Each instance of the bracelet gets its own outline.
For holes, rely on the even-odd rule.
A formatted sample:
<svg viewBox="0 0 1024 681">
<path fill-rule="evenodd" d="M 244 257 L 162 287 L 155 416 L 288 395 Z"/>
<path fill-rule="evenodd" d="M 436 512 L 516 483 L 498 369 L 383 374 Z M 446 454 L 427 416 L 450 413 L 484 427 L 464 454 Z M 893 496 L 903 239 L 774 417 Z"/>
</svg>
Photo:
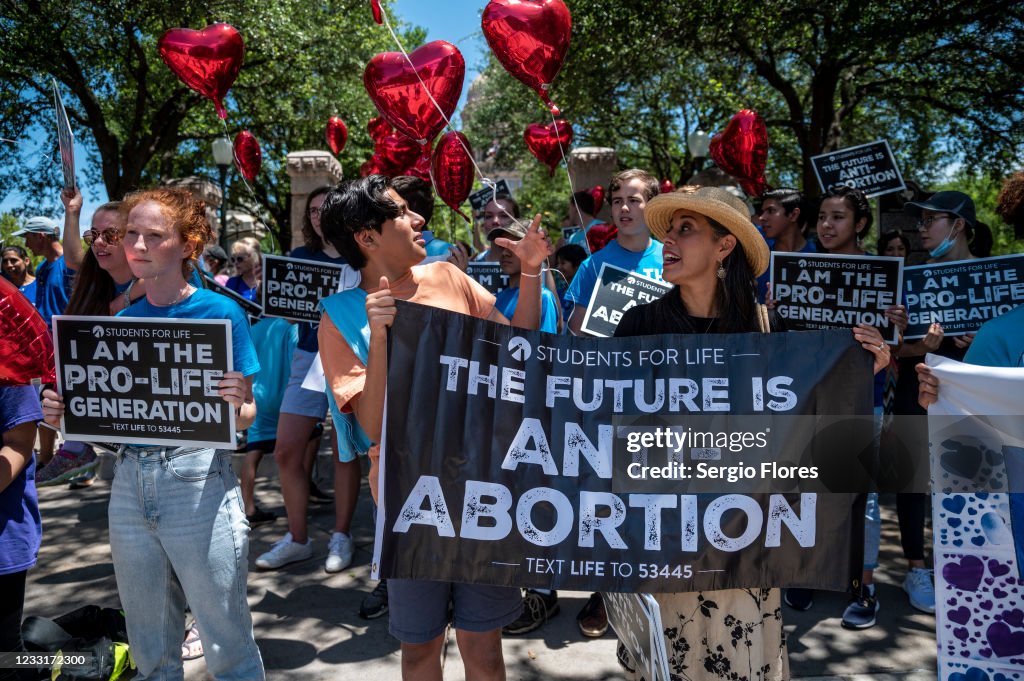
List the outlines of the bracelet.
<svg viewBox="0 0 1024 681">
<path fill-rule="evenodd" d="M 533 274 L 529 274 L 524 272 L 520 272 L 520 275 L 526 277 L 535 278 L 539 278 L 543 275 L 541 273 Z"/>
</svg>

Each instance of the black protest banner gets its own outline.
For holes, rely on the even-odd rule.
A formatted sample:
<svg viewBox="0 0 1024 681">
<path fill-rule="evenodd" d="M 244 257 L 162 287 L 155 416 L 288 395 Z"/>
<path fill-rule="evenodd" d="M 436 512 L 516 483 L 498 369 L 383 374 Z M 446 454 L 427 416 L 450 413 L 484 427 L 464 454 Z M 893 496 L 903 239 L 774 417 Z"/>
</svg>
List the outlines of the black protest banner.
<svg viewBox="0 0 1024 681">
<path fill-rule="evenodd" d="M 262 298 L 263 316 L 284 318 L 296 321 L 317 323 L 321 320 L 318 308 L 320 300 L 338 292 L 344 266 L 331 263 L 305 260 L 264 254 L 262 266 Z"/>
<path fill-rule="evenodd" d="M 878 140 L 873 142 L 830 152 L 811 158 L 811 162 L 823 192 L 827 192 L 838 186 L 848 186 L 860 189 L 870 198 L 904 190 L 905 184 L 890 148 L 886 140 Z"/>
<path fill-rule="evenodd" d="M 249 317 L 253 320 L 259 320 L 263 315 L 263 309 L 259 304 L 241 296 L 236 292 L 217 282 L 209 273 L 203 272 L 203 282 L 206 288 L 219 294 L 226 296 L 238 304 Z"/>
<path fill-rule="evenodd" d="M 496 182 L 494 187 L 487 186 L 470 194 L 468 198 L 473 211 L 479 211 L 497 195 L 498 198 L 506 197 L 511 197 L 511 191 L 506 179 L 501 179 Z"/>
<path fill-rule="evenodd" d="M 861 322 L 877 327 L 893 343 L 898 343 L 898 330 L 885 316 L 885 310 L 899 303 L 902 289 L 903 259 L 894 257 L 771 252 L 771 295 L 776 301 L 776 312 L 785 319 L 788 330 L 811 330 L 827 328 L 850 328 Z"/>
<path fill-rule="evenodd" d="M 209 446 L 235 449 L 235 409 L 217 393 L 217 385 L 232 363 L 231 327 L 229 320 L 190 320 L 155 318 L 55 316 L 53 325 L 58 390 L 65 402 L 63 429 L 66 439 L 103 442 Z"/>
<path fill-rule="evenodd" d="M 602 595 L 609 623 L 621 643 L 626 647 L 639 673 L 646 681 L 669 681 L 668 660 L 659 605 L 651 595 L 647 594 L 604 592 Z"/>
<path fill-rule="evenodd" d="M 732 414 L 738 453 L 720 452 L 721 456 L 757 456 L 753 421 L 768 421 L 767 434 L 785 417 L 800 416 L 813 421 L 827 414 L 872 414 L 871 358 L 845 330 L 782 334 L 650 336 L 601 340 L 530 332 L 400 300 L 391 333 L 374 572 L 389 577 L 573 590 L 668 592 L 785 585 L 843 590 L 854 566 L 860 571 L 864 513 L 851 512 L 854 495 L 835 493 L 738 494 L 722 479 L 715 494 L 637 493 L 622 436 L 617 426 L 639 416 L 657 415 L 687 420 L 705 413 Z M 843 457 L 830 442 L 826 457 Z M 714 476 L 728 472 L 714 465 Z"/>
<path fill-rule="evenodd" d="M 942 325 L 945 337 L 975 332 L 984 322 L 1001 315 L 1024 303 L 1024 254 L 905 267 L 905 296 L 909 319 L 909 324 L 905 334 L 906 339 L 924 338 L 931 324 L 936 322 Z"/>
<path fill-rule="evenodd" d="M 72 189 L 76 187 L 75 172 L 74 145 L 74 136 L 70 126 L 69 119 L 61 98 L 56 80 L 51 78 L 54 98 L 57 136 L 62 169 L 64 189 Z"/>
<path fill-rule="evenodd" d="M 605 263 L 602 267 L 588 306 L 581 329 L 592 335 L 600 337 L 608 337 L 612 336 L 624 313 L 636 305 L 650 303 L 660 298 L 673 287 L 669 284 Z"/>
<path fill-rule="evenodd" d="M 494 295 L 508 287 L 509 277 L 501 271 L 500 263 L 487 261 L 470 261 L 467 266 L 466 273 Z"/>
</svg>

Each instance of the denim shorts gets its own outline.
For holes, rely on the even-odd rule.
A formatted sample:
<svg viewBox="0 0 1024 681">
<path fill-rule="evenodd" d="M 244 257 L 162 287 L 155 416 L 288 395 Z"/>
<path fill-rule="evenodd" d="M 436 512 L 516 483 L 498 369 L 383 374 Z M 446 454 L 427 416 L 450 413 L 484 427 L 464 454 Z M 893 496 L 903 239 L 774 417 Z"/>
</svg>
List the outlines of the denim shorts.
<svg viewBox="0 0 1024 681">
<path fill-rule="evenodd" d="M 326 394 L 303 388 L 302 384 L 317 354 L 296 348 L 292 358 L 290 374 L 280 408 L 280 413 L 284 413 L 312 417 L 318 420 L 323 420 L 326 416 L 328 407 Z"/>
<path fill-rule="evenodd" d="M 453 623 L 456 629 L 481 633 L 501 628 L 517 619 L 522 611 L 522 594 L 519 588 L 418 580 L 387 579 L 390 621 L 389 632 L 403 643 L 414 644 L 429 642 L 444 633 L 448 623 L 448 605 L 450 600 L 453 606 Z"/>
</svg>

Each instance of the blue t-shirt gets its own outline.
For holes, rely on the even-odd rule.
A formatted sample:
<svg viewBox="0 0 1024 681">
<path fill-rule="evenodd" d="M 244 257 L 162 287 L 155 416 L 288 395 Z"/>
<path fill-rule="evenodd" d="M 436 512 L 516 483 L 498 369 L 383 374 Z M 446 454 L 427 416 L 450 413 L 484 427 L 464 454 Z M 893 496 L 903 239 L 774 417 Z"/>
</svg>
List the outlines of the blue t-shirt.
<svg viewBox="0 0 1024 681">
<path fill-rule="evenodd" d="M 225 287 L 239 294 L 239 296 L 253 302 L 258 302 L 256 298 L 257 294 L 257 287 L 249 287 L 242 277 L 236 276 L 228 279 Z"/>
<path fill-rule="evenodd" d="M 27 570 L 35 564 L 41 538 L 42 530 L 35 484 L 35 459 L 33 455 L 25 467 L 0 495 L 0 575 L 13 574 Z M 31 386 L 0 387 L 0 433 L 4 433 L 21 424 L 43 420 L 36 390 Z"/>
<path fill-rule="evenodd" d="M 1012 310 L 982 325 L 964 357 L 964 362 L 978 365 L 994 367 L 1024 367 L 1024 305 L 1020 305 Z"/>
<path fill-rule="evenodd" d="M 650 245 L 642 252 L 635 252 L 624 249 L 617 240 L 610 243 L 601 250 L 582 262 L 564 298 L 576 305 L 584 308 L 588 305 L 602 268 L 605 263 L 661 281 L 663 265 L 663 244 L 652 239 Z"/>
<path fill-rule="evenodd" d="M 37 280 L 33 280 L 32 282 L 19 287 L 19 289 L 24 296 L 35 306 L 37 302 L 36 298 L 37 294 Z"/>
<path fill-rule="evenodd" d="M 540 330 L 549 333 L 557 333 L 558 312 L 555 296 L 546 286 L 541 286 L 542 297 Z M 502 289 L 495 297 L 495 308 L 507 318 L 511 320 L 515 312 L 519 297 L 520 287 Z"/>
<path fill-rule="evenodd" d="M 425 241 L 425 248 L 427 257 L 442 255 L 448 255 L 453 245 L 438 238 L 436 238 L 430 230 L 423 230 L 422 235 Z"/>
<path fill-rule="evenodd" d="M 297 347 L 307 352 L 316 353 L 319 349 L 317 332 L 319 324 L 308 322 L 298 323 L 298 338 Z M 292 249 L 288 257 L 312 261 L 343 265 L 348 264 L 343 256 L 332 257 L 321 251 L 315 251 L 302 246 Z"/>
<path fill-rule="evenodd" d="M 291 359 L 295 349 L 298 335 L 297 325 L 280 318 L 265 318 L 251 327 L 252 340 L 260 363 L 260 370 L 253 380 L 253 392 L 257 410 L 257 418 L 248 430 L 248 439 L 250 443 L 276 439 L 277 425 L 281 404 L 290 373 Z"/>
<path fill-rule="evenodd" d="M 770 279 L 770 268 L 757 278 L 757 294 L 758 302 L 764 303 L 766 297 L 768 284 Z M 799 253 L 818 253 L 817 245 L 812 239 L 807 239 L 803 248 L 800 249 Z M 767 240 L 769 245 L 770 250 L 774 251 L 774 240 Z"/>
<path fill-rule="evenodd" d="M 245 376 L 251 376 L 260 371 L 260 364 L 252 341 L 248 319 L 239 305 L 227 297 L 207 289 L 198 289 L 192 295 L 180 302 L 170 306 L 163 307 L 152 305 L 145 296 L 120 313 L 116 316 L 191 319 L 226 319 L 231 321 L 233 354 L 233 370 L 241 373 Z"/>
<path fill-rule="evenodd" d="M 49 327 L 53 315 L 63 314 L 69 300 L 73 288 L 75 271 L 67 267 L 63 254 L 52 262 L 45 260 L 36 268 L 36 308 Z"/>
</svg>

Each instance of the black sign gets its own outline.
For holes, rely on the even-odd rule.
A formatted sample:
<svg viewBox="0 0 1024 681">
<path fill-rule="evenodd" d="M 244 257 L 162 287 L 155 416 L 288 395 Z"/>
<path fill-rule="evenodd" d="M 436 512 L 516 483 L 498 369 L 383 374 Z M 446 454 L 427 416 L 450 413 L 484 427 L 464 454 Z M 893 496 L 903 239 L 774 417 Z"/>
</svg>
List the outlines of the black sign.
<svg viewBox="0 0 1024 681">
<path fill-rule="evenodd" d="M 602 594 L 608 618 L 608 622 L 615 632 L 618 639 L 628 650 L 639 673 L 646 681 L 669 681 L 668 659 L 660 614 L 660 606 L 650 594 L 641 594 L 606 592 Z"/>
<path fill-rule="evenodd" d="M 845 330 L 783 334 L 676 335 L 591 339 L 527 331 L 401 300 L 391 331 L 387 396 L 374 572 L 387 577 L 587 591 L 670 592 L 792 585 L 843 591 L 862 564 L 863 516 L 851 510 L 854 494 L 805 492 L 769 494 L 734 493 L 733 478 L 721 477 L 714 493 L 637 492 L 629 442 L 618 426 L 641 415 L 676 419 L 680 424 L 707 412 L 731 415 L 733 444 L 719 453 L 722 457 L 764 457 L 758 438 L 770 440 L 784 419 L 872 413 L 871 358 Z M 694 461 L 709 451 L 685 450 L 695 467 L 725 475 L 755 468 Z M 754 474 L 775 475 L 773 462 L 765 457 Z M 814 456 L 843 457 L 832 441 Z M 789 470 L 794 476 L 817 475 L 816 471 Z"/>
<path fill-rule="evenodd" d="M 673 287 L 668 284 L 606 263 L 603 264 L 593 291 L 581 328 L 585 332 L 598 337 L 611 337 L 625 312 L 635 306 L 652 302 L 660 298 Z"/>
<path fill-rule="evenodd" d="M 235 409 L 216 392 L 219 381 L 232 364 L 231 326 L 228 320 L 190 320 L 155 318 L 55 316 L 53 324 L 58 391 L 66 402 L 62 429 L 66 439 L 118 443 L 197 445 L 235 449 Z"/>
<path fill-rule="evenodd" d="M 318 323 L 321 319 L 318 307 L 320 300 L 338 292 L 343 270 L 343 265 L 269 255 L 264 255 L 262 267 L 262 296 L 263 316 L 280 317 L 297 321 Z"/>
<path fill-rule="evenodd" d="M 1001 315 L 1024 303 L 1024 254 L 921 265 L 905 268 L 905 295 L 909 318 L 909 326 L 905 333 L 905 339 L 924 338 L 931 323 L 937 322 L 942 325 L 945 337 L 975 332 L 986 321 Z"/>
<path fill-rule="evenodd" d="M 206 288 L 219 294 L 226 296 L 238 304 L 249 317 L 251 321 L 260 319 L 263 315 L 263 309 L 259 304 L 244 297 L 216 281 L 212 275 L 206 272 L 201 272 L 203 276 L 203 282 Z"/>
<path fill-rule="evenodd" d="M 496 294 L 508 287 L 509 277 L 501 271 L 500 263 L 488 261 L 470 261 L 467 266 L 466 274 L 475 280 L 490 292 Z"/>
<path fill-rule="evenodd" d="M 885 309 L 899 304 L 902 287 L 903 262 L 901 258 L 876 256 L 855 256 L 824 254 L 772 252 L 770 269 L 772 286 L 771 293 L 776 302 L 776 312 L 786 320 L 788 330 L 810 330 L 828 328 L 851 328 L 859 323 L 866 323 L 877 328 L 894 343 L 898 342 L 898 330 L 885 316 Z"/>
<path fill-rule="evenodd" d="M 583 230 L 582 226 L 576 225 L 568 227 L 563 227 L 561 231 L 562 238 L 567 244 L 573 236 Z"/>
<path fill-rule="evenodd" d="M 864 191 L 868 198 L 903 190 L 905 186 L 901 174 L 886 140 L 879 140 L 866 144 L 847 148 L 812 157 L 811 161 L 822 190 L 826 192 L 837 186 L 850 186 Z"/>
<path fill-rule="evenodd" d="M 477 191 L 470 194 L 468 198 L 474 212 L 481 210 L 487 203 L 494 199 L 495 195 L 499 198 L 510 198 L 512 195 L 507 180 L 501 179 L 496 182 L 494 187 L 487 186 Z"/>
<path fill-rule="evenodd" d="M 68 117 L 59 92 L 56 80 L 52 79 L 56 119 L 56 126 L 58 138 L 58 144 L 64 182 L 63 185 L 64 189 L 74 189 L 76 185 L 75 174 L 74 145 L 74 138 Z"/>
</svg>

